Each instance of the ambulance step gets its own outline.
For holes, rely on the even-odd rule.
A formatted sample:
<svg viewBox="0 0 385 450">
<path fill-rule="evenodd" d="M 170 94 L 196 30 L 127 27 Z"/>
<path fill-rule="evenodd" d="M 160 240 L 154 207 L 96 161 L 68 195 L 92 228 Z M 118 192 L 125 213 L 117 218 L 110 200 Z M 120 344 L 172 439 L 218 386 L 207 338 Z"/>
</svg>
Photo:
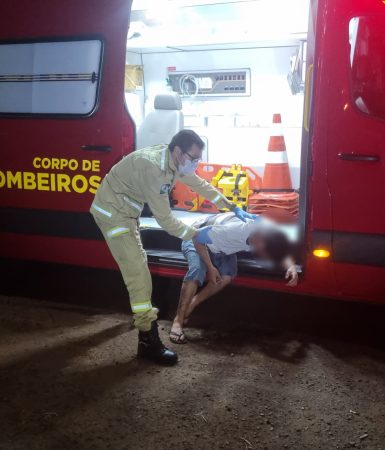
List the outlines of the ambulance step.
<svg viewBox="0 0 385 450">
<path fill-rule="evenodd" d="M 279 268 L 273 267 L 271 265 L 268 261 L 253 259 L 242 254 L 238 256 L 238 273 L 243 275 L 248 274 L 259 274 L 271 277 L 281 277 L 284 275 L 284 271 Z M 162 265 L 170 267 L 178 267 L 187 269 L 187 262 L 181 252 L 169 250 L 150 249 L 146 249 L 149 263 L 155 265 Z M 300 267 L 297 268 L 301 271 Z"/>
</svg>

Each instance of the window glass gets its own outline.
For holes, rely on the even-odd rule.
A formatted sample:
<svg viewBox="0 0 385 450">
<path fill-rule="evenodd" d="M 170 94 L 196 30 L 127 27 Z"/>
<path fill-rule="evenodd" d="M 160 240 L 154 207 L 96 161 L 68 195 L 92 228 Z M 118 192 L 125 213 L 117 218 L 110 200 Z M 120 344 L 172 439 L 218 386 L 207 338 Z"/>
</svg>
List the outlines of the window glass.
<svg viewBox="0 0 385 450">
<path fill-rule="evenodd" d="M 358 17 L 352 18 L 349 25 L 350 59 L 353 99 L 357 107 L 363 112 L 370 115 L 385 119 L 385 16 L 377 15 L 378 16 Z"/>
<path fill-rule="evenodd" d="M 0 113 L 41 114 L 63 114 L 86 115 L 92 112 L 96 104 L 98 88 L 102 43 L 98 40 L 86 40 L 82 41 L 54 42 L 19 44 L 6 44 L 0 45 Z"/>
</svg>

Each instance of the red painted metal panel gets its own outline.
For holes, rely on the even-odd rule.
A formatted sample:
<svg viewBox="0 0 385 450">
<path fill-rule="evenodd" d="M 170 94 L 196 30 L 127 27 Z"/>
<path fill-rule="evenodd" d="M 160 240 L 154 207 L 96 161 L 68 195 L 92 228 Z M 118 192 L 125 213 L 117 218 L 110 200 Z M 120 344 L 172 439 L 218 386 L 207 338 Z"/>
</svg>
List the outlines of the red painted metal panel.
<svg viewBox="0 0 385 450">
<path fill-rule="evenodd" d="M 122 155 L 133 149 L 134 130 L 124 105 L 124 75 L 126 40 L 131 0 L 90 0 L 86 1 L 70 0 L 64 2 L 60 0 L 15 1 L 5 0 L 1 3 L 0 28 L 0 40 L 13 40 L 76 39 L 84 39 L 94 36 L 100 37 L 104 44 L 104 52 L 102 68 L 100 96 L 97 111 L 92 117 L 60 119 L 54 118 L 0 118 L 1 171 L 24 172 L 48 172 L 55 175 L 60 172 L 69 175 L 72 179 L 77 173 L 86 177 L 95 176 L 96 183 Z M 83 193 L 77 193 L 71 187 L 71 192 L 56 192 L 50 182 L 50 190 L 7 188 L 0 189 L 0 206 L 9 206 L 74 211 L 88 211 L 93 195 L 88 189 Z M 42 169 L 34 167 L 33 161 L 35 157 L 75 159 L 80 167 L 74 171 L 67 169 L 60 170 Z M 84 145 L 107 145 L 113 147 L 111 152 L 85 151 L 80 148 Z M 82 170 L 82 160 L 99 161 L 100 169 L 93 172 Z"/>
<path fill-rule="evenodd" d="M 353 238 L 350 245 L 353 249 L 358 243 L 359 233 L 375 234 L 382 235 L 385 240 L 385 149 L 384 145 L 385 121 L 363 113 L 356 106 L 353 98 L 352 71 L 350 58 L 351 48 L 349 41 L 349 22 L 354 17 L 377 17 L 370 31 L 373 36 L 382 36 L 385 25 L 385 4 L 381 1 L 341 0 L 337 2 L 330 0 L 325 5 L 320 52 L 320 67 L 317 83 L 319 94 L 317 101 L 318 110 L 314 146 L 315 161 L 323 161 L 322 166 L 318 168 L 314 166 L 314 176 L 318 178 L 324 177 L 323 187 L 330 198 L 331 210 L 331 229 L 335 232 L 341 231 L 357 233 L 357 244 Z M 372 267 L 346 264 L 335 264 L 336 280 L 342 295 L 364 299 L 385 297 L 385 269 Z M 385 68 L 383 62 L 385 45 L 382 39 L 374 39 L 370 45 L 378 46 L 378 59 L 374 55 L 370 62 L 374 70 L 383 80 Z M 314 211 L 318 208 L 321 195 L 319 191 L 321 184 L 314 179 L 314 190 L 319 190 L 313 201 Z M 365 161 L 365 157 L 378 156 L 378 161 Z M 370 80 L 362 79 L 362 88 L 366 89 Z M 362 155 L 364 160 L 354 160 L 354 155 Z M 344 155 L 352 155 L 353 159 L 344 159 Z M 325 214 L 325 210 L 321 210 L 317 214 Z M 321 224 L 321 218 L 317 217 L 317 221 Z M 355 49 L 355 41 L 351 46 Z M 360 37 L 359 31 L 357 41 Z"/>
<path fill-rule="evenodd" d="M 27 235 L 11 233 L 0 233 L 0 239 L 2 243 L 0 251 L 1 257 L 36 261 L 51 262 L 63 264 L 83 266 L 96 268 L 117 269 L 117 266 L 110 253 L 104 241 L 97 241 L 47 236 Z"/>
<path fill-rule="evenodd" d="M 118 270 L 117 266 L 104 242 L 98 241 L 18 234 L 12 233 L 0 233 L 0 240 L 2 244 L 0 250 L 1 257 L 30 260 L 91 267 Z M 272 280 L 256 276 L 238 276 L 234 281 L 235 285 L 248 287 L 254 289 L 261 289 L 279 291 L 295 294 L 323 295 L 329 297 L 345 299 L 368 300 L 379 303 L 385 303 L 385 299 L 380 288 L 382 282 L 381 273 L 381 268 L 367 268 L 363 271 L 362 266 L 340 265 L 346 272 L 346 277 L 352 274 L 367 276 L 365 270 L 369 270 L 377 274 L 377 283 L 369 285 L 354 296 L 346 296 L 340 291 L 335 290 L 333 279 L 334 275 L 333 264 L 327 260 L 322 260 L 312 257 L 308 263 L 308 269 L 305 274 L 301 276 L 299 285 L 294 288 L 287 287 L 284 279 Z M 186 269 L 157 265 L 150 265 L 151 272 L 156 275 L 174 278 L 183 278 Z"/>
<path fill-rule="evenodd" d="M 349 22 L 352 17 L 367 17 L 375 14 L 379 19 L 371 31 L 374 35 L 383 35 L 385 24 L 385 4 L 380 1 L 373 1 L 346 0 L 337 2 L 330 1 L 328 5 L 328 18 L 325 29 L 325 45 L 324 49 L 325 59 L 321 87 L 326 94 L 324 99 L 319 100 L 325 104 L 324 114 L 321 118 L 328 141 L 326 151 L 328 162 L 327 180 L 332 195 L 333 211 L 332 209 L 333 230 L 385 234 L 385 191 L 384 187 L 385 171 L 385 149 L 384 145 L 385 127 L 385 120 L 379 120 L 374 116 L 362 114 L 354 104 L 351 80 L 352 72 L 350 65 Z M 366 155 L 378 155 L 379 162 L 345 160 L 340 158 L 339 153 Z M 385 67 L 381 61 L 371 61 L 372 69 L 380 73 L 383 79 Z M 378 52 L 383 62 L 385 45 L 377 39 Z M 369 80 L 363 78 L 362 82 L 367 84 Z M 382 24 L 381 30 L 377 28 Z"/>
</svg>

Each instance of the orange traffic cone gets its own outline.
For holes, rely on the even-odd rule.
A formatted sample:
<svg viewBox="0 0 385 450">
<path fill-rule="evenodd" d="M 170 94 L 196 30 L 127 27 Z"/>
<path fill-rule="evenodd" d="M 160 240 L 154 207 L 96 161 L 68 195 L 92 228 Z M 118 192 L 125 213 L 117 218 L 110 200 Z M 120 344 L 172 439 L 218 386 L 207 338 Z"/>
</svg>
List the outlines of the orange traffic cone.
<svg viewBox="0 0 385 450">
<path fill-rule="evenodd" d="M 281 118 L 280 114 L 273 114 L 273 126 L 275 129 L 272 134 L 269 141 L 267 161 L 266 161 L 261 190 L 249 196 L 248 211 L 255 214 L 262 214 L 279 222 L 286 223 L 291 223 L 295 222 L 298 215 L 299 200 L 299 196 L 297 192 L 293 191 L 286 151 L 286 146 L 281 127 Z"/>
<path fill-rule="evenodd" d="M 262 190 L 268 191 L 283 190 L 292 190 L 292 185 L 286 150 L 285 140 L 281 126 L 281 114 L 273 114 L 273 132 L 269 140 L 268 151 L 264 172 L 262 184 Z"/>
</svg>

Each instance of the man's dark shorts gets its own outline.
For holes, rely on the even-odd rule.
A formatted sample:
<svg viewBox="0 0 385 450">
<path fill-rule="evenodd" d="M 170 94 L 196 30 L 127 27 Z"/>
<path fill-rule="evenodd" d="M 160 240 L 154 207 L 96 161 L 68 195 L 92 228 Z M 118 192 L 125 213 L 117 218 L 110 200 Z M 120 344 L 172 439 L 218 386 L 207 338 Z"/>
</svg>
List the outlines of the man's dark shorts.
<svg viewBox="0 0 385 450">
<path fill-rule="evenodd" d="M 188 263 L 188 271 L 184 277 L 184 281 L 197 281 L 201 287 L 205 280 L 207 272 L 207 267 L 198 254 L 192 241 L 192 240 L 182 242 L 182 252 Z M 209 254 L 212 262 L 219 272 L 222 277 L 226 275 L 234 278 L 237 274 L 237 258 L 236 254 L 228 255 L 221 253 L 213 253 L 209 251 Z"/>
</svg>

